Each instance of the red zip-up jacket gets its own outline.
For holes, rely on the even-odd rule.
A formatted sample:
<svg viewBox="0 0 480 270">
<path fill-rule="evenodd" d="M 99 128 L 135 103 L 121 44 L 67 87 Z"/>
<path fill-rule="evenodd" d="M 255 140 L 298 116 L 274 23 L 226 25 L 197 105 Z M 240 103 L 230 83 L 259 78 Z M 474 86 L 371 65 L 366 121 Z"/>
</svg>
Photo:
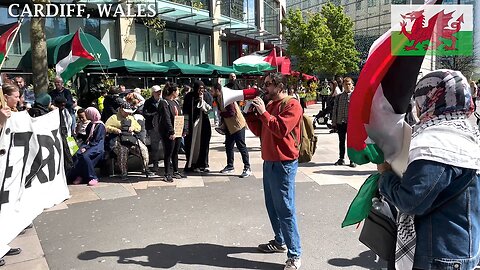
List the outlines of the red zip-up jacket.
<svg viewBox="0 0 480 270">
<path fill-rule="evenodd" d="M 255 135 L 260 137 L 261 143 L 261 147 L 262 159 L 266 161 L 286 161 L 298 159 L 299 153 L 294 139 L 291 133 L 293 129 L 298 141 L 300 138 L 300 122 L 303 112 L 302 108 L 298 100 L 293 98 L 288 101 L 283 110 L 280 112 L 282 100 L 270 102 L 266 107 L 266 111 L 262 115 L 254 114 L 247 115 L 247 123 L 249 128 Z"/>
</svg>

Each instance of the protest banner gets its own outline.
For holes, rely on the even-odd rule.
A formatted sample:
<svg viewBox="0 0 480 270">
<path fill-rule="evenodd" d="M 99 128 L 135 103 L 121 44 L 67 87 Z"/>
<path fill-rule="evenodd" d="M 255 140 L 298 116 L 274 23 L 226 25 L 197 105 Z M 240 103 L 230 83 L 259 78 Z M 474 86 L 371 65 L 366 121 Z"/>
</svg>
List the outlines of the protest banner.
<svg viewBox="0 0 480 270">
<path fill-rule="evenodd" d="M 184 116 L 180 116 L 176 115 L 174 119 L 174 134 L 175 138 L 183 137 L 182 136 L 184 127 Z"/>
<path fill-rule="evenodd" d="M 70 196 L 66 181 L 64 166 L 63 146 L 59 128 L 60 124 L 60 116 L 57 109 L 47 114 L 36 118 L 31 118 L 27 112 L 14 112 L 7 121 L 0 135 L 0 232 L 0 257 L 3 257 L 10 248 L 8 244 L 44 210 L 62 202 Z"/>
</svg>

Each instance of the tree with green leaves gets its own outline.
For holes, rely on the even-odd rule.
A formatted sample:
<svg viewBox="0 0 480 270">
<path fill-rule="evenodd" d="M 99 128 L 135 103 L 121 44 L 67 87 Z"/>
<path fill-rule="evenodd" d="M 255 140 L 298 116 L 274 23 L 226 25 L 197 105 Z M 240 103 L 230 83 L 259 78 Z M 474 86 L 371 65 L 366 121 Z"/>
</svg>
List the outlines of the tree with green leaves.
<svg viewBox="0 0 480 270">
<path fill-rule="evenodd" d="M 329 2 L 323 6 L 320 13 L 306 13 L 305 19 L 300 10 L 290 10 L 287 16 L 282 22 L 284 29 L 283 34 L 288 44 L 287 55 L 296 58 L 298 64 L 295 68 L 299 71 L 305 73 L 318 73 L 328 76 L 339 75 L 358 71 L 359 54 L 355 47 L 353 31 L 353 23 L 350 18 L 346 16 L 341 6 L 336 6 Z"/>
<path fill-rule="evenodd" d="M 332 61 L 328 63 L 331 73 L 327 75 L 340 75 L 358 71 L 358 65 L 360 61 L 358 52 L 355 47 L 353 28 L 353 21 L 345 14 L 343 6 L 337 6 L 330 2 L 323 5 L 320 13 L 324 19 L 325 18 L 328 29 L 330 30 L 331 36 L 334 42 L 333 47 L 334 47 Z"/>
<path fill-rule="evenodd" d="M 295 69 L 300 72 L 310 74 L 327 72 L 327 64 L 332 61 L 331 57 L 333 53 L 333 40 L 326 24 L 325 18 L 323 18 L 318 14 L 307 13 L 305 19 L 300 10 L 289 10 L 287 17 L 281 21 L 284 28 L 283 34 L 285 39 L 289 45 L 286 50 L 287 55 L 296 59 L 296 63 Z"/>
</svg>

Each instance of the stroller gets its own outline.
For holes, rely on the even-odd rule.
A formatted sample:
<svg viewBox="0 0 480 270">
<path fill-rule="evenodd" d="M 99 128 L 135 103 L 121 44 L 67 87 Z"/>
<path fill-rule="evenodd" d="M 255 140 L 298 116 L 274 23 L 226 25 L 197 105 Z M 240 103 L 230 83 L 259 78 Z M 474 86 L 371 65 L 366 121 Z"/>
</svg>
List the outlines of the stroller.
<svg viewBox="0 0 480 270">
<path fill-rule="evenodd" d="M 318 124 L 319 125 L 325 125 L 330 129 L 332 128 L 331 121 L 331 115 L 333 108 L 334 102 L 334 98 L 330 98 L 327 103 L 326 109 L 320 110 L 316 115 L 312 116 L 314 117 L 313 122 L 314 129 L 316 129 Z"/>
</svg>

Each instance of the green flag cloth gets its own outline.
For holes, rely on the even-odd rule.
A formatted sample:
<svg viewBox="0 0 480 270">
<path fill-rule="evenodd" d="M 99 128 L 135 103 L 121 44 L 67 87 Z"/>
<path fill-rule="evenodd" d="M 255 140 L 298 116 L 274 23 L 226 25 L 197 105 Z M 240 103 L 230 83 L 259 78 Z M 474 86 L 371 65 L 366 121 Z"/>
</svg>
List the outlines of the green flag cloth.
<svg viewBox="0 0 480 270">
<path fill-rule="evenodd" d="M 367 217 L 369 212 L 372 205 L 372 199 L 376 194 L 378 190 L 378 180 L 381 174 L 376 173 L 369 176 L 359 190 L 356 196 L 350 205 L 346 215 L 342 224 L 342 228 L 348 226 L 355 224 L 360 222 Z"/>
</svg>

